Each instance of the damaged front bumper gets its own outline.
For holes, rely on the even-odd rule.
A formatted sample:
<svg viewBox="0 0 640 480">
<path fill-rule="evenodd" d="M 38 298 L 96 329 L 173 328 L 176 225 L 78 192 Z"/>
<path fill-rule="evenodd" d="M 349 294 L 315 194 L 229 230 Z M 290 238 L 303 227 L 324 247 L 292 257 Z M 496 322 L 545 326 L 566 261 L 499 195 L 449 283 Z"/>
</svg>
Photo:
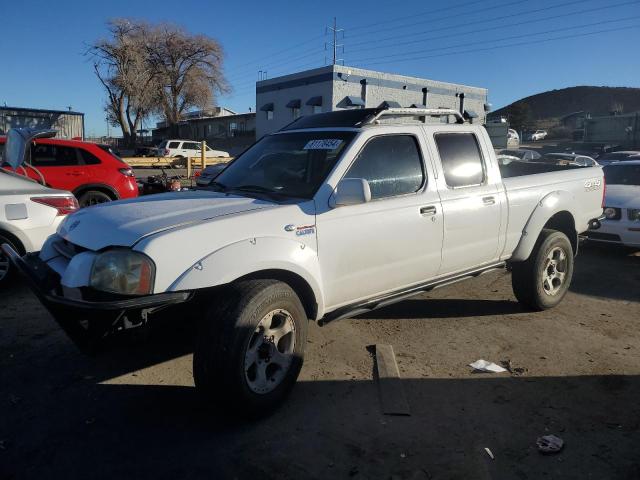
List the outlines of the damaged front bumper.
<svg viewBox="0 0 640 480">
<path fill-rule="evenodd" d="M 87 351 L 94 350 L 97 344 L 113 333 L 137 326 L 145 325 L 149 315 L 172 305 L 183 303 L 189 300 L 193 294 L 186 292 L 173 292 L 133 297 L 122 297 L 114 299 L 87 300 L 64 297 L 59 275 L 55 272 L 35 254 L 28 254 L 22 257 L 9 245 L 3 243 L 0 247 L 16 269 L 26 278 L 32 290 L 65 332 L 80 349 Z"/>
</svg>

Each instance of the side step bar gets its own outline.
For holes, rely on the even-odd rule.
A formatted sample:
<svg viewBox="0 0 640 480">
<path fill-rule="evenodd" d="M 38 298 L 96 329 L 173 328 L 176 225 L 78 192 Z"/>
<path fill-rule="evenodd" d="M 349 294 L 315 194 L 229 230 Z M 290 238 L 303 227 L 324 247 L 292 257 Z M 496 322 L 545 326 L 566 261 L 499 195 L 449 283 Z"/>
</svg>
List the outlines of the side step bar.
<svg viewBox="0 0 640 480">
<path fill-rule="evenodd" d="M 397 303 L 421 293 L 457 283 L 464 280 L 477 277 L 489 272 L 502 269 L 506 266 L 506 262 L 500 262 L 482 268 L 454 275 L 409 288 L 356 304 L 343 307 L 329 313 L 317 321 L 319 326 L 323 326 L 333 321 L 352 317 Z"/>
</svg>

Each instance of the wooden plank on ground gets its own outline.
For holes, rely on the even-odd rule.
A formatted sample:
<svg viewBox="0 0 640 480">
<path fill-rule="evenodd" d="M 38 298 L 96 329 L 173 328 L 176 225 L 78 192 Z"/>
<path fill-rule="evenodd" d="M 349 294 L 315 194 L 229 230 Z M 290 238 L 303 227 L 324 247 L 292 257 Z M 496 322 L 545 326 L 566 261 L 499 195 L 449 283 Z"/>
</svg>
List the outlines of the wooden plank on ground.
<svg viewBox="0 0 640 480">
<path fill-rule="evenodd" d="M 387 415 L 410 415 L 409 406 L 404 391 L 400 376 L 398 367 L 392 345 L 376 344 L 375 351 L 378 384 L 383 413 Z"/>
</svg>

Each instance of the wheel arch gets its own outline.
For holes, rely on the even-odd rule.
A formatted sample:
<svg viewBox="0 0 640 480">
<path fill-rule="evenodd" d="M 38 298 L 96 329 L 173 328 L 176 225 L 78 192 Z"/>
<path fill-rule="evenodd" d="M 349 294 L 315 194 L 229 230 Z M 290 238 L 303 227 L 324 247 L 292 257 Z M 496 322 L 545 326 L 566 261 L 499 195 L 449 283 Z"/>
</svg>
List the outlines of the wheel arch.
<svg viewBox="0 0 640 480">
<path fill-rule="evenodd" d="M 512 261 L 524 261 L 528 259 L 540 235 L 544 229 L 553 229 L 563 232 L 569 239 L 575 254 L 578 247 L 578 237 L 576 229 L 575 216 L 571 210 L 571 206 L 575 200 L 574 196 L 568 192 L 564 191 L 554 191 L 545 196 L 537 205 L 525 226 L 520 240 L 511 258 Z"/>
<path fill-rule="evenodd" d="M 291 271 L 282 269 L 265 269 L 248 274 L 237 279 L 235 282 L 257 279 L 271 279 L 280 281 L 291 287 L 298 296 L 309 319 L 317 319 L 318 309 L 318 303 L 312 287 L 303 277 Z"/>
<path fill-rule="evenodd" d="M 106 194 L 110 196 L 112 200 L 118 200 L 119 196 L 116 190 L 112 187 L 108 185 L 104 184 L 94 183 L 84 184 L 75 189 L 73 193 L 76 198 L 89 191 L 99 191 Z"/>
<path fill-rule="evenodd" d="M 24 255 L 26 252 L 26 248 L 22 242 L 17 236 L 10 232 L 4 229 L 0 225 L 0 236 L 4 237 L 11 241 L 16 248 L 17 248 L 20 255 Z"/>
</svg>

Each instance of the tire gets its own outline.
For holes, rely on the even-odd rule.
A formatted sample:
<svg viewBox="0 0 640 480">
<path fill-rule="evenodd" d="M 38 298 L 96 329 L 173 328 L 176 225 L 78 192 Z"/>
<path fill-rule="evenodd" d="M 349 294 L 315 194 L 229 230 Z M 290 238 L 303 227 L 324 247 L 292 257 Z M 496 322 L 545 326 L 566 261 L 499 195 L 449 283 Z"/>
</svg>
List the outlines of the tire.
<svg viewBox="0 0 640 480">
<path fill-rule="evenodd" d="M 78 198 L 78 202 L 81 208 L 99 204 L 109 202 L 113 200 L 109 195 L 101 191 L 95 190 L 89 190 L 82 193 Z"/>
<path fill-rule="evenodd" d="M 220 408 L 222 413 L 231 412 L 237 417 L 254 418 L 266 416 L 281 404 L 295 383 L 302 367 L 307 331 L 308 318 L 296 293 L 285 283 L 274 280 L 248 280 L 230 286 L 221 296 L 224 300 L 210 309 L 199 319 L 198 331 L 193 360 L 194 381 L 198 392 L 208 405 Z M 265 328 L 273 334 L 264 336 Z"/>
<path fill-rule="evenodd" d="M 8 257 L 0 250 L 0 288 L 4 288 L 6 286 L 10 284 L 15 275 L 15 269 L 12 265 Z M 18 252 L 21 252 L 17 245 L 11 240 L 4 235 L 0 234 L 0 245 L 5 243 L 9 244 L 12 248 Z"/>
<path fill-rule="evenodd" d="M 512 285 L 514 294 L 520 303 L 533 310 L 540 311 L 555 307 L 560 303 L 568 290 L 572 279 L 574 259 L 572 246 L 567 236 L 563 233 L 558 231 L 545 229 L 541 233 L 529 258 L 525 261 L 512 263 Z"/>
</svg>

